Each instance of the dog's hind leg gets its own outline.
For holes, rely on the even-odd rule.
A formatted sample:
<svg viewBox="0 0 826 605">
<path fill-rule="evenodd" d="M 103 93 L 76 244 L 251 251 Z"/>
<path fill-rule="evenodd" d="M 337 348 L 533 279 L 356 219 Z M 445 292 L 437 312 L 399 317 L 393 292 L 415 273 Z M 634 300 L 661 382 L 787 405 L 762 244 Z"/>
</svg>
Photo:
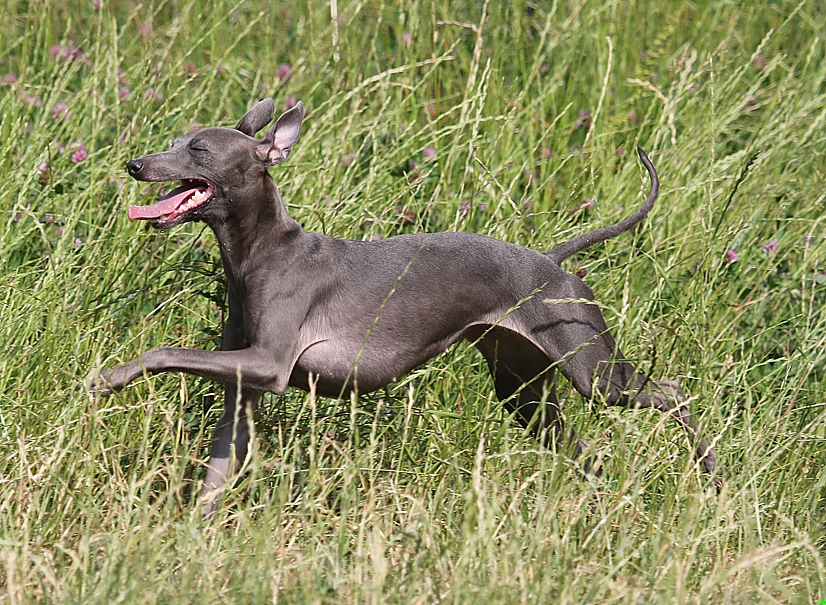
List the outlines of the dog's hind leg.
<svg viewBox="0 0 826 605">
<path fill-rule="evenodd" d="M 598 376 L 597 387 L 609 405 L 616 405 L 635 409 L 652 408 L 674 418 L 686 433 L 694 449 L 694 453 L 704 472 L 714 476 L 716 465 L 716 456 L 708 440 L 703 434 L 699 425 L 690 412 L 687 399 L 676 381 L 652 381 L 635 369 L 630 363 L 621 361 L 599 363 L 592 376 Z M 588 397 L 587 389 L 577 377 L 571 375 L 575 388 Z M 719 477 L 715 479 L 718 490 L 721 484 Z M 621 353 L 616 349 L 616 356 L 621 358 Z"/>
<path fill-rule="evenodd" d="M 630 363 L 622 360 L 622 355 L 608 332 L 595 337 L 569 360 L 560 364 L 560 368 L 580 393 L 587 398 L 594 397 L 594 387 L 608 405 L 616 405 L 634 409 L 653 408 L 673 417 L 687 434 L 703 470 L 711 475 L 715 472 L 716 457 L 707 438 L 703 436 L 701 429 L 689 410 L 687 400 L 676 381 L 651 381 Z"/>
<path fill-rule="evenodd" d="M 525 309 L 525 315 L 533 318 L 531 335 L 582 395 L 590 400 L 598 392 L 607 404 L 635 408 L 651 407 L 673 416 L 687 433 L 703 470 L 710 474 L 715 472 L 716 456 L 688 408 L 686 398 L 676 382 L 652 381 L 626 361 L 607 329 L 602 315 L 594 304 L 579 301 L 594 299 L 590 289 L 575 277 L 568 275 L 564 296 L 558 301 L 530 300 L 530 309 Z M 545 304 L 547 309 L 541 319 L 538 304 Z"/>
<path fill-rule="evenodd" d="M 650 407 L 674 418 L 685 431 L 694 445 L 696 458 L 701 462 L 702 468 L 707 474 L 713 474 L 716 466 L 716 457 L 707 438 L 702 433 L 700 427 L 688 409 L 688 402 L 677 381 L 650 381 L 630 404 L 626 402 L 620 404 L 635 408 L 645 408 Z"/>
<path fill-rule="evenodd" d="M 489 330 L 475 344 L 485 358 L 493 378 L 497 397 L 522 426 L 533 434 L 544 448 L 563 448 L 574 458 L 578 458 L 588 444 L 579 440 L 574 429 L 570 428 L 566 436 L 556 393 L 554 379 L 555 371 L 548 357 L 527 339 L 506 329 L 497 327 Z M 590 465 L 588 460 L 585 465 L 587 471 Z"/>
</svg>

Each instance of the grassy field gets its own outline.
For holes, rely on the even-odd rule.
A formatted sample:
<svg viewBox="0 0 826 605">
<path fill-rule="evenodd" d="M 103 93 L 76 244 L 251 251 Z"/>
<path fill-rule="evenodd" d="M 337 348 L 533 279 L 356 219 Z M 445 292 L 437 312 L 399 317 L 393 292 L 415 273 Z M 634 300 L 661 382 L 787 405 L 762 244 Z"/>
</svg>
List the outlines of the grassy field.
<svg viewBox="0 0 826 605">
<path fill-rule="evenodd" d="M 5 0 L 0 51 L 0 339 L 0 603 L 817 603 L 826 601 L 826 224 L 826 9 L 821 1 L 778 1 L 759 9 L 720 0 L 585 0 L 533 2 L 154 0 L 143 3 L 100 0 Z M 642 144 L 661 173 L 662 195 L 643 227 L 565 262 L 594 289 L 624 353 L 657 379 L 679 379 L 714 442 L 726 478 L 720 495 L 707 488 L 675 423 L 654 412 L 607 408 L 559 383 L 564 415 L 606 460 L 602 478 L 585 475 L 577 461 L 540 449 L 498 406 L 484 362 L 474 348 L 462 343 L 386 390 L 351 401 L 318 400 L 298 391 L 267 398 L 246 473 L 212 522 L 201 520 L 195 498 L 221 396 L 221 386 L 183 375 L 158 375 L 107 399 L 74 388 L 93 368 L 110 367 L 159 345 L 216 348 L 226 292 L 213 235 L 197 223 L 162 233 L 127 220 L 127 206 L 152 202 L 160 190 L 127 179 L 124 163 L 199 125 L 233 125 L 254 101 L 272 95 L 280 111 L 300 98 L 311 110 L 290 161 L 272 170 L 293 216 L 307 229 L 358 240 L 437 230 L 476 231 L 542 250 L 631 213 L 644 199 L 648 181 L 632 150 Z"/>
</svg>

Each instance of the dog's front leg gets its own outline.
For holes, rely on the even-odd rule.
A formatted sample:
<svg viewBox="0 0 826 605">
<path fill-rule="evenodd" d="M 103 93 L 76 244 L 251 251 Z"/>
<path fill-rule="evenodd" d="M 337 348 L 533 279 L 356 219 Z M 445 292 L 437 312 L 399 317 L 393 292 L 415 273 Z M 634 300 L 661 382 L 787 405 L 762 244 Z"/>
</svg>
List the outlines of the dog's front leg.
<svg viewBox="0 0 826 605">
<path fill-rule="evenodd" d="M 244 388 L 239 389 L 233 384 L 225 384 L 225 401 L 223 411 L 218 421 L 214 432 L 206 476 L 201 489 L 201 497 L 203 504 L 203 516 L 209 516 L 217 510 L 225 483 L 235 475 L 246 456 L 252 427 L 258 416 L 258 406 L 262 391 Z"/>
<path fill-rule="evenodd" d="M 201 491 L 204 517 L 210 516 L 217 510 L 222 490 L 227 481 L 235 474 L 246 457 L 252 425 L 257 421 L 258 404 L 262 393 L 256 389 L 238 388 L 237 382 L 224 383 L 224 407 L 214 432 L 207 472 Z M 229 293 L 229 316 L 223 327 L 221 348 L 225 351 L 237 350 L 247 348 L 247 343 L 244 337 L 243 310 L 231 287 Z"/>
<path fill-rule="evenodd" d="M 266 350 L 256 347 L 233 351 L 207 351 L 194 349 L 167 347 L 159 347 L 145 352 L 140 358 L 102 373 L 95 386 L 108 394 L 119 391 L 144 373 L 153 374 L 164 372 L 182 372 L 225 383 L 239 383 L 244 387 L 262 391 L 283 392 L 286 388 L 289 376 L 283 375 L 290 370 L 287 362 L 281 362 L 272 354 Z"/>
</svg>

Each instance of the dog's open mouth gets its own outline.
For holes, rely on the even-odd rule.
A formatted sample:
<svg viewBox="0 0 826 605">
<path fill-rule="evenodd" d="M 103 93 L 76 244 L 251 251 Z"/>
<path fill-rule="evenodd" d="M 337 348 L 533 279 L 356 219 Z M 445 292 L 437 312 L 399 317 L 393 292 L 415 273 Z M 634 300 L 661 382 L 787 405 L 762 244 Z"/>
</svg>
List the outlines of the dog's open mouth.
<svg viewBox="0 0 826 605">
<path fill-rule="evenodd" d="M 177 221 L 177 219 L 203 205 L 213 197 L 214 191 L 213 185 L 206 181 L 187 179 L 181 179 L 181 185 L 166 194 L 155 204 L 148 206 L 129 206 L 128 217 L 132 220 L 152 220 L 155 226 L 165 226 Z"/>
</svg>

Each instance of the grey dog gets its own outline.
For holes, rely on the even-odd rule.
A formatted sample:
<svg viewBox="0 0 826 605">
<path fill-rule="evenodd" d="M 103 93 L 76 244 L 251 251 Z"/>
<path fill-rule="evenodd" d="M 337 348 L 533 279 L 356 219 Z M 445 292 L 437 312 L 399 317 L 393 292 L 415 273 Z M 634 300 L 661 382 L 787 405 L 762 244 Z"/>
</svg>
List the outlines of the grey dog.
<svg viewBox="0 0 826 605">
<path fill-rule="evenodd" d="M 165 229 L 187 221 L 203 221 L 216 233 L 228 286 L 229 317 L 225 323 L 220 351 L 165 347 L 151 349 L 137 359 L 102 373 L 92 384 L 107 394 L 120 390 L 140 376 L 168 371 L 184 372 L 224 383 L 224 408 L 216 429 L 202 493 L 206 515 L 215 509 L 218 494 L 246 456 L 250 431 L 262 392 L 283 393 L 290 386 L 334 397 L 351 392 L 368 393 L 390 383 L 462 339 L 471 341 L 487 360 L 497 396 L 522 425 L 532 430 L 544 445 L 555 441 L 579 454 L 583 446 L 572 430 L 565 438 L 553 382 L 557 368 L 586 399 L 598 394 L 609 404 L 640 408 L 652 407 L 673 416 L 687 432 L 703 470 L 714 474 L 716 457 L 689 411 L 686 399 L 677 382 L 651 381 L 623 358 L 587 285 L 559 267 L 562 259 L 623 232 L 640 222 L 652 208 L 660 187 L 656 171 L 642 149 L 637 150 L 651 180 L 651 190 L 644 204 L 629 217 L 613 225 L 577 237 L 543 253 L 474 233 L 442 233 L 403 235 L 371 242 L 336 239 L 304 231 L 289 215 L 267 168 L 286 160 L 299 137 L 304 111 L 301 102 L 283 114 L 260 141 L 253 136 L 274 118 L 274 102 L 269 98 L 256 104 L 234 128 L 214 127 L 195 131 L 172 141 L 170 150 L 127 161 L 128 174 L 142 182 L 182 182 L 155 205 L 129 208 L 130 219 L 150 220 L 155 228 Z"/>
</svg>

